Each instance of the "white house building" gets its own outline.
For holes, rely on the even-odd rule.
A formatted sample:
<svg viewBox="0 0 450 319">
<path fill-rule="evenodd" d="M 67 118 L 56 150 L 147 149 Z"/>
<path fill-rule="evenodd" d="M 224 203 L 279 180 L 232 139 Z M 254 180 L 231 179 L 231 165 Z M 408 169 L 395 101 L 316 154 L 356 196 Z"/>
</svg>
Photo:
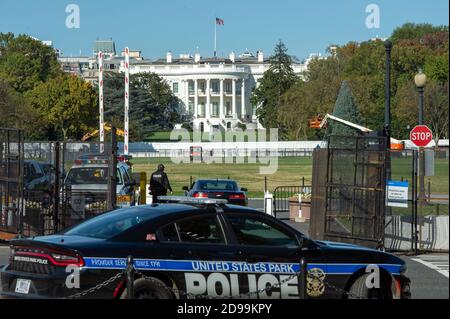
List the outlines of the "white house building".
<svg viewBox="0 0 450 319">
<path fill-rule="evenodd" d="M 228 130 L 236 127 L 240 124 L 245 124 L 247 128 L 260 128 L 256 115 L 256 106 L 251 104 L 250 100 L 251 92 L 258 83 L 270 66 L 269 60 L 260 50 L 254 55 L 247 51 L 238 56 L 233 52 L 226 58 L 220 57 L 204 58 L 198 52 L 194 56 L 187 54 L 181 54 L 177 58 L 169 51 L 163 59 L 151 60 L 143 58 L 140 50 L 130 50 L 130 73 L 152 72 L 157 74 L 167 81 L 173 92 L 182 102 L 183 111 L 192 116 L 194 128 L 207 132 L 217 129 L 222 130 Z M 95 41 L 92 57 L 60 57 L 62 68 L 65 72 L 76 73 L 94 85 L 98 83 L 98 70 L 97 55 L 100 50 L 105 53 L 104 66 L 105 72 L 124 72 L 124 54 L 118 54 L 113 39 Z M 302 63 L 295 61 L 292 66 L 296 74 L 300 74 L 306 70 L 310 61 L 316 57 L 321 58 L 320 54 L 312 54 Z"/>
<path fill-rule="evenodd" d="M 156 73 L 167 81 L 171 87 L 173 92 L 183 103 L 184 111 L 192 115 L 194 128 L 207 132 L 218 129 L 223 130 L 233 129 L 240 124 L 245 124 L 247 128 L 257 128 L 259 124 L 255 115 L 256 107 L 250 103 L 251 92 L 265 72 L 269 67 L 269 59 L 264 57 L 263 52 L 259 51 L 256 56 L 246 52 L 238 56 L 232 53 L 226 58 L 215 57 L 211 58 L 203 58 L 198 52 L 194 56 L 182 54 L 176 59 L 171 52 L 167 53 L 165 58 L 154 61 L 146 60 L 130 60 L 130 73 L 151 72 Z M 294 72 L 298 74 L 306 70 L 308 63 L 293 63 Z M 123 71 L 123 61 L 119 69 Z"/>
</svg>

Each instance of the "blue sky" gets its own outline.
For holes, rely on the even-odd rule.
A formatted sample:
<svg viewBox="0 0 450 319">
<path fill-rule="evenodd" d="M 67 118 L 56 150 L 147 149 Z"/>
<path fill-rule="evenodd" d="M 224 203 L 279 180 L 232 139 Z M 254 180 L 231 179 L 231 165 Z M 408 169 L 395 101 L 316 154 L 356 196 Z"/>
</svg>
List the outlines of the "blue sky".
<svg viewBox="0 0 450 319">
<path fill-rule="evenodd" d="M 331 44 L 344 44 L 350 41 L 360 41 L 369 39 L 375 36 L 385 37 L 391 34 L 394 28 L 406 22 L 441 24 L 448 25 L 448 16 L 449 4 L 448 0 L 368 0 L 205 0 L 64 0 L 0 0 L 0 32 L 26 33 L 43 40 L 52 40 L 57 48 L 61 49 L 64 55 L 79 55 L 80 49 L 84 55 L 91 55 L 94 39 L 114 38 L 118 50 L 128 45 L 131 49 L 142 49 L 144 57 L 151 58 L 163 57 L 169 49 L 176 55 L 183 53 L 195 53 L 197 46 L 203 56 L 212 56 L 214 45 L 214 25 L 216 16 L 224 20 L 225 26 L 218 26 L 218 55 L 226 55 L 232 51 L 240 54 L 247 48 L 251 51 L 263 50 L 267 54 L 271 54 L 278 39 L 282 39 L 289 49 L 289 53 L 303 59 L 313 52 L 325 52 L 326 47 Z M 65 11 L 67 4 L 78 4 L 80 11 L 80 29 L 69 29 L 64 25 L 68 15 Z M 366 18 L 369 14 L 365 11 L 367 5 L 373 3 L 380 7 L 380 29 L 368 29 L 365 24 Z"/>
</svg>

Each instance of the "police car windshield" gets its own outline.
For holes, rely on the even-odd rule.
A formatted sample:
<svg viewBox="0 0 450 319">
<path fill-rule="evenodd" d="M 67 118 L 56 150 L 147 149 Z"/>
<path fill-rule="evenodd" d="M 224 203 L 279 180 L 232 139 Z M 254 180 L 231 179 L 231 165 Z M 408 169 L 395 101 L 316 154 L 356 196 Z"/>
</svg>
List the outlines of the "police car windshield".
<svg viewBox="0 0 450 319">
<path fill-rule="evenodd" d="M 71 235 L 89 237 L 104 239 L 109 239 L 151 218 L 153 216 L 147 212 L 121 212 L 116 210 L 93 218 L 65 232 L 66 235 Z"/>
<path fill-rule="evenodd" d="M 69 171 L 66 182 L 68 184 L 107 184 L 108 168 L 106 167 L 81 167 L 77 168 L 73 168 Z"/>
<path fill-rule="evenodd" d="M 201 190 L 212 190 L 231 191 L 237 191 L 238 189 L 236 182 L 232 181 L 227 181 L 207 180 L 202 180 L 198 181 L 198 188 Z"/>
</svg>

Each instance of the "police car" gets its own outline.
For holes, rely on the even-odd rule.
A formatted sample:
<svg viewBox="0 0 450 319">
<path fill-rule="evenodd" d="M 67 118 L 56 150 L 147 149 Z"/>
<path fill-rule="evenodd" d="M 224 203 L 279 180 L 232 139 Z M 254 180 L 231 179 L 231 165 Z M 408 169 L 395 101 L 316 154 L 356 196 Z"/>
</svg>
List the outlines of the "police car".
<svg viewBox="0 0 450 319">
<path fill-rule="evenodd" d="M 66 175 L 64 182 L 64 187 L 72 193 L 77 193 L 82 194 L 85 198 L 85 204 L 88 205 L 105 196 L 103 196 L 108 190 L 108 175 L 109 169 L 108 156 L 95 155 L 84 155 L 75 160 L 73 165 Z M 118 197 L 118 207 L 134 205 L 137 201 L 135 188 L 136 184 L 130 171 L 130 166 L 126 160 L 122 160 L 125 156 L 119 156 L 116 171 L 116 193 Z"/>
<path fill-rule="evenodd" d="M 353 245 L 312 240 L 284 223 L 264 213 L 245 207 L 226 204 L 224 200 L 177 197 L 163 197 L 165 203 L 124 208 L 97 216 L 57 235 L 13 240 L 11 246 L 10 263 L 0 270 L 1 295 L 9 297 L 42 298 L 67 297 L 94 287 L 84 298 L 120 298 L 127 295 L 125 276 L 113 278 L 125 268 L 128 256 L 133 255 L 135 269 L 134 298 L 200 298 L 204 297 L 225 298 L 300 298 L 300 260 L 304 258 L 308 271 L 306 286 L 306 298 L 409 298 L 409 281 L 405 274 L 405 262 L 396 256 L 384 252 Z M 374 272 L 378 268 L 379 286 L 370 286 L 366 284 Z M 69 276 L 79 275 L 79 286 L 73 286 Z"/>
</svg>

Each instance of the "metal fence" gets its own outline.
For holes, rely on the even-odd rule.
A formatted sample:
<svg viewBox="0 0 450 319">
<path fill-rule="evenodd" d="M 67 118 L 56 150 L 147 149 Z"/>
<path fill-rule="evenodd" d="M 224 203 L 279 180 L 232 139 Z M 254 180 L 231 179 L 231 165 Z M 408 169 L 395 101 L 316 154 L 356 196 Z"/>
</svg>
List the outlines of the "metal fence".
<svg viewBox="0 0 450 319">
<path fill-rule="evenodd" d="M 276 187 L 273 192 L 273 202 L 274 216 L 279 219 L 283 220 L 290 219 L 290 213 L 291 209 L 298 209 L 299 200 L 296 196 L 301 195 L 308 198 L 308 203 L 310 200 L 310 196 L 312 187 L 310 181 L 306 181 L 303 177 L 301 181 L 298 185 L 280 186 Z"/>
<path fill-rule="evenodd" d="M 23 195 L 23 143 L 23 135 L 21 130 L 11 129 L 0 129 L 0 232 L 4 232 L 21 231 L 21 219 L 24 206 Z"/>
<path fill-rule="evenodd" d="M 115 177 L 108 176 L 108 186 L 106 190 L 97 190 L 78 188 L 74 188 L 66 183 L 66 177 L 74 163 L 74 161 L 84 155 L 100 154 L 100 143 L 72 142 L 24 142 L 22 132 L 17 130 L 0 129 L 0 193 L 1 197 L 0 208 L 0 232 L 22 236 L 48 235 L 60 231 L 81 221 L 111 209 L 114 205 L 116 188 L 115 183 Z M 104 143 L 104 155 L 116 159 L 116 154 L 112 150 L 111 143 Z M 115 170 L 109 169 L 110 175 L 115 174 Z M 110 188 L 115 192 L 112 196 Z"/>
</svg>

